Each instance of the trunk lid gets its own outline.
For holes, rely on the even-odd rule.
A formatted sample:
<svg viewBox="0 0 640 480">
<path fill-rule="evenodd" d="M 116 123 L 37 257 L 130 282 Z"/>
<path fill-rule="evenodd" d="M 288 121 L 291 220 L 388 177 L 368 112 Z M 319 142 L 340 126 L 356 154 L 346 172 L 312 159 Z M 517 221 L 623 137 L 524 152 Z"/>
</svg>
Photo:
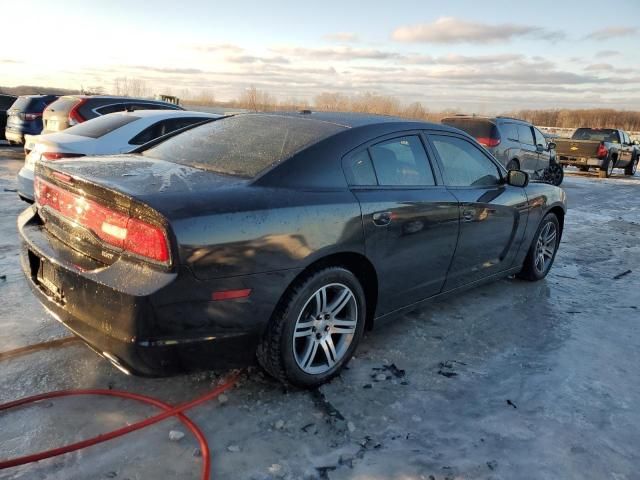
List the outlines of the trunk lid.
<svg viewBox="0 0 640 480">
<path fill-rule="evenodd" d="M 167 238 L 170 252 L 174 251 L 170 220 L 197 214 L 197 207 L 192 202 L 206 205 L 209 201 L 204 197 L 207 192 L 246 183 L 243 179 L 225 176 L 182 165 L 132 154 L 106 157 L 84 157 L 80 159 L 49 162 L 37 162 L 36 167 L 36 191 L 41 180 L 51 187 L 56 195 L 55 189 L 62 189 L 57 196 L 65 204 L 59 209 L 52 208 L 43 200 L 37 202 L 39 214 L 48 233 L 74 249 L 107 265 L 119 259 L 123 254 L 127 255 L 126 249 L 105 242 L 103 236 L 121 232 L 122 222 L 103 220 L 111 214 L 102 215 L 96 228 L 86 228 L 78 222 L 74 211 L 77 207 L 97 210 L 104 207 L 114 212 L 113 216 L 130 218 L 148 225 L 162 229 Z M 172 266 L 177 259 L 173 258 L 166 262 L 161 262 L 163 266 Z M 74 198 L 68 198 L 66 192 L 71 192 Z"/>
<path fill-rule="evenodd" d="M 596 157 L 598 149 L 600 145 L 601 141 L 563 139 L 559 138 L 555 139 L 557 155 L 572 157 Z"/>
</svg>

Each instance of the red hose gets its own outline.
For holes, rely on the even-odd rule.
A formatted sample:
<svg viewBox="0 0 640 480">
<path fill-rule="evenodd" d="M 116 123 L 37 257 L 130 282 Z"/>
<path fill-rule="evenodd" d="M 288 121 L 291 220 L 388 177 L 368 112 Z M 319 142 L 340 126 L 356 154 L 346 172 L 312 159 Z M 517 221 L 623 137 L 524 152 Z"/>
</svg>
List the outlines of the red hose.
<svg viewBox="0 0 640 480">
<path fill-rule="evenodd" d="M 175 416 L 192 432 L 199 442 L 203 460 L 201 480 L 208 480 L 210 475 L 210 457 L 209 448 L 205 437 L 200 429 L 186 416 L 181 413 L 216 397 L 233 386 L 239 377 L 239 372 L 231 376 L 225 383 L 220 385 L 208 393 L 191 401 L 175 407 L 153 398 L 124 391 L 97 389 L 77 390 L 64 390 L 45 393 L 28 397 L 0 405 L 0 411 L 2 411 L 46 399 L 61 397 L 81 395 L 96 395 L 111 396 L 135 400 L 152 405 L 165 411 L 130 425 L 84 440 L 64 446 L 37 453 L 11 459 L 0 461 L 0 470 L 30 463 L 72 452 L 107 441 L 144 428 L 171 417 Z"/>
</svg>

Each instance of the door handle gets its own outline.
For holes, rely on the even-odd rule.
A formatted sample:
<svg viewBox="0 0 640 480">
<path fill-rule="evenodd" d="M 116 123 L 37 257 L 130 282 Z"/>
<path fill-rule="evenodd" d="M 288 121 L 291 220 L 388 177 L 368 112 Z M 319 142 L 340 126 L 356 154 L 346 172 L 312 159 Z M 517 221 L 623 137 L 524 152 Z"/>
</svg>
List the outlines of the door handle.
<svg viewBox="0 0 640 480">
<path fill-rule="evenodd" d="M 472 210 L 464 210 L 462 214 L 463 218 L 463 220 L 469 222 L 473 220 L 475 212 Z"/>
<path fill-rule="evenodd" d="M 372 215 L 373 223 L 378 226 L 386 226 L 390 224 L 392 220 L 393 216 L 393 213 L 389 211 L 384 211 L 386 212 L 377 212 Z"/>
</svg>

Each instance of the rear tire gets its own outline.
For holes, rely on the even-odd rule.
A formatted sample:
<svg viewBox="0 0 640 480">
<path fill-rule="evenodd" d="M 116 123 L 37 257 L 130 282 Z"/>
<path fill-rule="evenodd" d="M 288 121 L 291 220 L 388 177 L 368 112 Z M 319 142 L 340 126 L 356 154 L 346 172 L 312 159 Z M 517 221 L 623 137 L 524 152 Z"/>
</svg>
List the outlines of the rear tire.
<svg viewBox="0 0 640 480">
<path fill-rule="evenodd" d="M 633 160 L 632 158 L 632 162 L 626 167 L 625 168 L 625 175 L 630 176 L 632 176 L 636 174 L 639 157 L 637 154 Z"/>
<path fill-rule="evenodd" d="M 557 216 L 553 213 L 548 213 L 541 222 L 535 234 L 521 270 L 517 275 L 520 278 L 530 281 L 538 281 L 546 277 L 554 261 L 558 248 L 560 240 L 560 228 Z"/>
<path fill-rule="evenodd" d="M 598 173 L 599 178 L 608 178 L 612 175 L 615 163 L 615 158 L 611 157 L 607 157 L 606 162 Z"/>
<path fill-rule="evenodd" d="M 329 267 L 309 274 L 297 281 L 285 294 L 277 306 L 258 346 L 257 355 L 258 361 L 267 372 L 281 382 L 305 388 L 315 387 L 333 378 L 351 358 L 364 332 L 366 313 L 366 304 L 364 290 L 355 275 L 344 267 Z"/>
<path fill-rule="evenodd" d="M 520 165 L 518 160 L 517 159 L 513 159 L 508 162 L 507 167 L 506 165 L 507 170 L 520 170 Z"/>
</svg>

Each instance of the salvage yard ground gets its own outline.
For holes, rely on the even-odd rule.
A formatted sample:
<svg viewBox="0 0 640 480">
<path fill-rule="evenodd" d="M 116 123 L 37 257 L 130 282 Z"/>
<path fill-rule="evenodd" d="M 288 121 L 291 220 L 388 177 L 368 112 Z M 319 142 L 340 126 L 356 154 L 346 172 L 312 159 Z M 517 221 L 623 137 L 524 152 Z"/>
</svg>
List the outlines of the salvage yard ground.
<svg viewBox="0 0 640 480">
<path fill-rule="evenodd" d="M 509 278 L 436 303 L 367 334 L 348 370 L 317 392 L 286 391 L 253 366 L 224 400 L 211 402 L 188 412 L 208 437 L 213 453 L 213 479 L 332 479 L 376 480 L 391 479 L 640 479 L 640 383 L 637 376 L 640 357 L 640 177 L 627 178 L 618 170 L 610 180 L 571 171 L 563 184 L 569 203 L 564 236 L 554 267 L 545 281 L 533 284 Z M 162 379 L 126 377 L 79 342 L 67 346 L 0 361 L 0 403 L 45 391 L 75 388 L 117 388 L 154 396 L 170 403 L 180 403 L 207 392 L 226 372 L 203 372 Z M 33 465 L 1 471 L 0 479 L 114 479 L 197 478 L 200 465 L 196 441 L 188 435 L 178 441 L 169 440 L 169 430 L 185 430 L 173 419 L 99 446 Z M 76 441 L 135 421 L 152 413 L 145 407 L 118 399 L 59 399 L 0 414 L 0 460 Z M 24 159 L 19 148 L 0 147 L 0 352 L 65 336 L 67 331 L 47 315 L 30 292 L 19 267 L 16 215 L 27 206 L 15 195 L 15 176 Z"/>
</svg>

